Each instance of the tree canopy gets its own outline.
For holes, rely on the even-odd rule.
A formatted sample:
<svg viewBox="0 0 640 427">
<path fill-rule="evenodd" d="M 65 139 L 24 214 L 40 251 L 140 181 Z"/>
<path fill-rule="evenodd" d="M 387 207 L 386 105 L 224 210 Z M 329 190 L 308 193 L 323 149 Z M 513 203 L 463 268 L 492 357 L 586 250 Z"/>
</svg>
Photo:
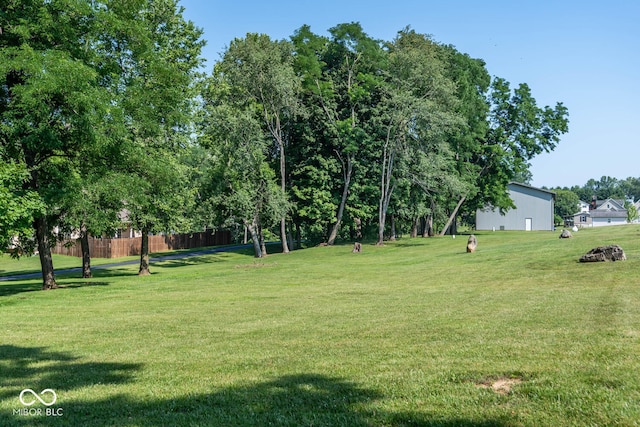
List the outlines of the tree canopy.
<svg viewBox="0 0 640 427">
<path fill-rule="evenodd" d="M 405 230 L 426 235 L 455 228 L 458 219 L 487 204 L 506 210 L 512 207 L 506 188 L 509 181 L 529 177 L 529 162 L 535 155 L 553 150 L 568 129 L 568 110 L 560 103 L 540 108 L 525 82 L 514 87 L 501 77 L 491 78 L 484 62 L 406 27 L 390 42 L 370 37 L 357 21 L 331 27 L 325 37 L 302 25 L 288 40 L 272 40 L 268 35 L 251 33 L 231 41 L 208 77 L 201 72 L 202 31 L 184 18 L 176 0 L 93 1 L 83 0 L 9 0 L 0 17 L 0 198 L 4 201 L 0 237 L 17 243 L 24 251 L 37 248 L 42 261 L 44 289 L 56 287 L 50 250 L 56 238 L 54 229 L 78 232 L 80 236 L 111 234 L 123 219 L 143 233 L 140 274 L 149 274 L 146 236 L 152 232 L 201 231 L 203 227 L 226 227 L 251 236 L 257 257 L 266 254 L 265 240 L 279 239 L 284 253 L 300 241 L 333 243 L 339 239 L 375 238 L 379 244 Z M 593 182 L 585 192 L 629 195 L 640 196 L 638 181 L 608 182 Z"/>
</svg>

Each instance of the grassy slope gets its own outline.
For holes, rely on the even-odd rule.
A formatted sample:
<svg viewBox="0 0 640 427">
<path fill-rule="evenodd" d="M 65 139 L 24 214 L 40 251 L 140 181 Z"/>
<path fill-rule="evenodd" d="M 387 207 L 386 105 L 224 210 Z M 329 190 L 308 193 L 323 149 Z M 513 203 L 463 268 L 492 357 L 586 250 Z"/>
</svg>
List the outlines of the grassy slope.
<svg viewBox="0 0 640 427">
<path fill-rule="evenodd" d="M 559 233 L 517 232 L 478 233 L 478 253 L 465 254 L 466 236 L 398 241 L 383 247 L 365 246 L 363 254 L 350 254 L 351 247 L 315 248 L 257 261 L 247 255 L 227 253 L 152 266 L 152 277 L 136 277 L 137 266 L 95 272 L 95 279 L 60 278 L 63 289 L 41 292 L 39 280 L 0 284 L 0 419 L 14 425 L 247 425 L 635 425 L 640 418 L 640 272 L 640 226 L 628 226 L 579 231 L 572 240 L 558 240 Z M 17 396 L 24 389 L 55 389 L 63 417 L 12 416 L 12 410 L 22 408 Z M 577 258 L 596 245 L 619 243 L 630 258 L 625 262 L 579 265 Z M 509 392 L 495 393 L 489 386 L 501 379 L 515 382 Z"/>
</svg>

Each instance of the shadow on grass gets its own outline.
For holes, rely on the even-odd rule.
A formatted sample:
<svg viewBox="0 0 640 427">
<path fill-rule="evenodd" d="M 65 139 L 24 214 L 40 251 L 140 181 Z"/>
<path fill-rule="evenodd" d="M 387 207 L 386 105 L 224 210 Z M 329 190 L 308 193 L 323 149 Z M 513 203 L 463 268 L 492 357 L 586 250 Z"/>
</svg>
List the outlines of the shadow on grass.
<svg viewBox="0 0 640 427">
<path fill-rule="evenodd" d="M 11 345 L 0 345 L 0 400 L 15 400 L 16 408 L 21 407 L 18 397 L 23 390 L 28 388 L 39 392 L 46 389 L 54 389 L 57 394 L 63 394 L 65 390 L 71 390 L 96 384 L 121 384 L 129 382 L 133 377 L 134 373 L 142 369 L 142 364 L 132 364 L 97 362 L 83 362 L 69 353 L 52 351 L 42 347 L 23 347 Z"/>
<path fill-rule="evenodd" d="M 212 393 L 197 393 L 173 399 L 160 399 L 140 401 L 136 397 L 122 394 L 106 400 L 88 401 L 64 401 L 63 409 L 64 415 L 60 417 L 41 418 L 47 425 L 62 426 L 72 425 L 93 426 L 103 426 L 108 425 L 149 427 L 162 425 L 171 426 L 344 426 L 353 427 L 379 425 L 402 426 L 408 425 L 428 427 L 435 426 L 502 426 L 507 424 L 497 420 L 477 422 L 461 419 L 442 419 L 434 420 L 426 414 L 416 413 L 390 413 L 372 410 L 376 401 L 385 397 L 378 392 L 366 389 L 345 380 L 316 374 L 299 374 L 280 377 L 270 381 L 254 384 L 228 387 Z M 33 425 L 34 419 L 14 414 L 8 425 L 16 426 Z M 74 364 L 73 360 L 62 360 L 62 364 Z M 115 366 L 116 372 L 121 372 L 124 368 Z"/>
<path fill-rule="evenodd" d="M 11 282 L 0 282 L 0 297 L 5 297 L 17 294 L 36 291 L 42 291 L 42 280 L 38 281 Z"/>
<path fill-rule="evenodd" d="M 227 261 L 231 256 L 227 253 L 218 253 L 216 254 L 207 254 L 200 256 L 193 256 L 182 258 L 170 259 L 172 258 L 158 259 L 152 260 L 150 267 L 151 269 L 156 268 L 174 268 L 188 266 L 200 265 L 216 263 Z"/>
<path fill-rule="evenodd" d="M 56 292 L 63 291 L 66 289 L 74 289 L 92 286 L 109 286 L 110 282 L 94 280 L 99 277 L 106 278 L 126 275 L 124 274 L 109 273 L 105 274 L 94 274 L 93 279 L 83 279 L 77 277 L 78 281 L 68 281 L 68 279 L 74 279 L 73 275 L 66 275 L 61 279 L 57 279 L 57 281 L 59 288 L 51 290 L 45 291 L 42 290 L 42 281 L 40 280 L 0 282 L 0 297 L 6 297 L 19 294 L 37 291 L 44 292 Z"/>
</svg>

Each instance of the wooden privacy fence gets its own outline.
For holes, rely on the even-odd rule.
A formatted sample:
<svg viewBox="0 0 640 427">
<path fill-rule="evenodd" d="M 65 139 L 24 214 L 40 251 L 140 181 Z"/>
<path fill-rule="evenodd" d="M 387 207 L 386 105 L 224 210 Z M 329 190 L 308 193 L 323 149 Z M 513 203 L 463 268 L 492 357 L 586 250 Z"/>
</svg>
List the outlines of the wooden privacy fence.
<svg viewBox="0 0 640 427">
<path fill-rule="evenodd" d="M 231 232 L 222 230 L 214 232 L 211 231 L 188 234 L 161 235 L 149 236 L 149 252 L 152 253 L 172 250 L 224 245 L 231 243 Z M 129 238 L 99 238 L 89 237 L 89 250 L 92 258 L 115 258 L 134 255 L 139 255 L 141 252 L 141 237 Z M 80 241 L 58 242 L 52 251 L 57 254 L 80 257 L 82 256 Z"/>
</svg>

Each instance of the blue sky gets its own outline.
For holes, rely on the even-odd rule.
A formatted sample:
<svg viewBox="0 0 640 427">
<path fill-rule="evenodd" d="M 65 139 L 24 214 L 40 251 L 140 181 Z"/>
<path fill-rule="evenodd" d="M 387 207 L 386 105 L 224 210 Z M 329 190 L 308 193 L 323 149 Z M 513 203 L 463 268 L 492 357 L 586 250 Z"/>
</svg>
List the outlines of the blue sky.
<svg viewBox="0 0 640 427">
<path fill-rule="evenodd" d="M 640 3 L 636 0 L 581 1 L 567 0 L 475 0 L 401 0 L 387 1 L 285 0 L 259 1 L 181 0 L 187 18 L 203 29 L 207 45 L 203 53 L 210 68 L 233 39 L 249 32 L 264 33 L 275 39 L 289 38 L 295 30 L 307 23 L 316 34 L 327 35 L 328 29 L 340 23 L 358 21 L 371 37 L 391 41 L 398 31 L 408 25 L 418 32 L 431 35 L 438 42 L 454 45 L 460 51 L 484 60 L 490 75 L 506 78 L 513 86 L 527 82 L 540 106 L 563 102 L 570 114 L 569 130 L 553 152 L 540 155 L 532 161 L 533 185 L 546 187 L 581 185 L 605 175 L 621 179 L 640 176 Z"/>
</svg>

